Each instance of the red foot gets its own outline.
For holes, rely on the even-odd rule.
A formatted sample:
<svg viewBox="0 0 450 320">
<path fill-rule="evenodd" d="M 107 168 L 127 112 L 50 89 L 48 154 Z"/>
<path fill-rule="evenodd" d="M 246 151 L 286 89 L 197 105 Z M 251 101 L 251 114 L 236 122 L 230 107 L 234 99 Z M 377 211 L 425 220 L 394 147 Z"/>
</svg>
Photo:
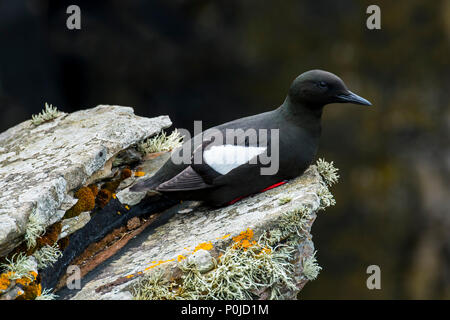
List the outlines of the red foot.
<svg viewBox="0 0 450 320">
<path fill-rule="evenodd" d="M 259 193 L 261 193 L 269 190 L 275 188 L 284 184 L 287 183 L 287 180 L 284 180 L 284 181 L 277 183 L 266 188 L 260 191 Z M 228 205 L 231 205 L 244 198 L 248 196 L 241 196 L 229 202 Z"/>
<path fill-rule="evenodd" d="M 259 192 L 261 192 L 261 193 L 277 187 L 282 185 L 288 182 L 287 181 L 287 180 L 280 182 L 266 188 Z"/>
<path fill-rule="evenodd" d="M 231 205 L 242 199 L 246 197 L 247 196 L 243 196 L 239 197 L 229 202 L 228 205 Z"/>
</svg>

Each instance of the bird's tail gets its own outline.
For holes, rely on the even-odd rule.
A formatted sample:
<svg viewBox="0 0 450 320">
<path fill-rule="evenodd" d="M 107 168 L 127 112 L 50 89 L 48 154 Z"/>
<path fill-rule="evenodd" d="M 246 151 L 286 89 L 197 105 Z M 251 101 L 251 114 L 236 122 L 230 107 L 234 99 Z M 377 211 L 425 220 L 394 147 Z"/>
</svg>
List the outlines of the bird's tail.
<svg viewBox="0 0 450 320">
<path fill-rule="evenodd" d="M 130 188 L 130 191 L 135 192 L 140 192 L 154 190 L 162 183 L 172 178 L 185 169 L 189 165 L 176 165 L 170 159 L 165 162 L 163 166 L 153 175 L 145 179 L 139 180 L 135 185 Z"/>
</svg>

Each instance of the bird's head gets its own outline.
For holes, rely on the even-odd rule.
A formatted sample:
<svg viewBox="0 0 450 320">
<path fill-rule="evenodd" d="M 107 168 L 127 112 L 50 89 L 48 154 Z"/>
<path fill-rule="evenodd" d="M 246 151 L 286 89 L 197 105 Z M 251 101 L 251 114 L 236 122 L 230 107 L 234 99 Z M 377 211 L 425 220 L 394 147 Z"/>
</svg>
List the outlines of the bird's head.
<svg viewBox="0 0 450 320">
<path fill-rule="evenodd" d="M 299 103 L 306 106 L 319 107 L 332 103 L 351 103 L 370 106 L 371 104 L 369 101 L 351 92 L 340 78 L 332 73 L 320 70 L 311 70 L 299 75 L 293 82 L 289 91 L 289 97 L 291 102 L 295 103 Z"/>
</svg>

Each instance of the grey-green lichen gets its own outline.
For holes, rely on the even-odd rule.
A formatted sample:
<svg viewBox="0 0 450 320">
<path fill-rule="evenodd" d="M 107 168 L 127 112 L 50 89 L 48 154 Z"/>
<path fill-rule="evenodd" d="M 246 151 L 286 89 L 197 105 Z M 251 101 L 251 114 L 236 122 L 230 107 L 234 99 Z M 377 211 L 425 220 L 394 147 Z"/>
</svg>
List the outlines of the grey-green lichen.
<svg viewBox="0 0 450 320">
<path fill-rule="evenodd" d="M 319 196 L 320 200 L 320 210 L 324 210 L 326 208 L 330 206 L 334 206 L 336 203 L 334 197 L 325 184 L 322 184 L 322 185 L 318 191 L 317 195 Z"/>
<path fill-rule="evenodd" d="M 7 263 L 0 264 L 0 271 L 10 273 L 9 280 L 15 280 L 23 278 L 27 278 L 34 281 L 31 271 L 35 271 L 35 263 L 33 262 L 31 257 L 29 257 L 22 253 L 14 254 L 10 259 L 6 258 Z"/>
<path fill-rule="evenodd" d="M 36 280 L 37 272 L 37 268 L 44 267 L 54 262 L 55 262 L 55 257 L 59 257 L 62 253 L 54 246 L 47 246 L 36 252 L 35 252 L 33 256 L 27 256 L 23 253 L 14 254 L 11 258 L 6 258 L 6 263 L 0 264 L 0 274 L 6 273 L 9 281 L 22 280 L 27 279 L 32 282 Z M 53 289 L 44 289 L 41 294 L 39 284 L 36 300 L 54 300 L 57 296 L 51 292 Z M 24 292 L 20 286 L 19 291 L 15 292 L 20 295 Z"/>
<path fill-rule="evenodd" d="M 248 246 L 229 245 L 215 261 L 215 268 L 208 272 L 202 274 L 195 264 L 189 263 L 188 259 L 180 261 L 177 266 L 182 272 L 182 277 L 170 278 L 158 271 L 154 271 L 142 277 L 131 289 L 134 299 L 253 299 L 257 298 L 270 299 L 279 299 L 292 298 L 292 292 L 298 292 L 299 272 L 301 281 L 310 281 L 316 279 L 322 269 L 316 259 L 316 252 L 306 253 L 306 257 L 299 256 L 299 248 L 304 246 L 305 241 L 309 240 L 309 231 L 316 214 L 311 207 L 302 205 L 295 209 L 284 212 L 279 218 L 277 226 L 262 232 L 257 242 L 247 242 Z M 320 200 L 319 211 L 336 203 L 328 187 L 338 181 L 337 169 L 320 158 L 317 164 L 323 180 L 317 194 Z M 280 206 L 293 200 L 288 197 L 279 198 Z"/>
<path fill-rule="evenodd" d="M 222 300 L 239 299 L 253 299 L 258 297 L 258 294 L 261 289 L 270 291 L 268 299 L 279 299 L 283 297 L 280 288 L 290 288 L 295 289 L 295 281 L 292 275 L 293 271 L 293 265 L 289 262 L 293 257 L 292 253 L 280 247 L 276 250 L 268 246 L 254 245 L 247 248 L 231 247 L 227 248 L 221 257 L 216 269 L 213 272 L 203 275 L 199 273 L 194 269 L 185 271 L 183 289 L 188 293 L 186 298 L 193 299 L 218 299 Z"/>
<path fill-rule="evenodd" d="M 40 269 L 45 268 L 51 265 L 59 259 L 62 255 L 62 253 L 57 243 L 54 243 L 52 246 L 48 245 L 46 245 L 37 251 L 33 254 L 37 262 L 37 267 Z"/>
<path fill-rule="evenodd" d="M 332 206 L 336 204 L 336 202 L 332 194 L 327 187 L 331 186 L 337 182 L 339 178 L 338 169 L 334 167 L 333 162 L 328 162 L 323 159 L 318 159 L 316 163 L 317 169 L 323 180 L 322 185 L 317 194 L 319 196 L 321 204 L 320 205 L 320 209 L 322 210 L 329 206 Z"/>
<path fill-rule="evenodd" d="M 46 228 L 44 223 L 38 214 L 36 214 L 36 210 L 33 210 L 29 217 L 28 223 L 26 227 L 25 235 L 25 239 L 28 249 L 32 248 L 36 246 L 36 240 L 45 233 Z"/>
<path fill-rule="evenodd" d="M 178 296 L 175 287 L 179 286 L 174 282 L 170 282 L 159 269 L 158 271 L 152 272 L 140 279 L 137 285 L 133 289 L 133 293 L 134 299 L 139 300 L 174 300 L 178 298 Z"/>
<path fill-rule="evenodd" d="M 189 263 L 188 259 L 181 261 L 178 265 L 183 274 L 178 281 L 170 281 L 159 272 L 153 272 L 143 277 L 132 289 L 132 293 L 135 299 L 225 299 L 229 300 L 254 299 L 263 295 L 268 299 L 285 299 L 287 292 L 296 290 L 295 266 L 292 262 L 298 250 L 298 246 L 304 239 L 303 233 L 308 227 L 308 222 L 311 218 L 311 211 L 305 207 L 285 213 L 282 217 L 278 228 L 263 233 L 257 241 L 249 242 L 245 245 L 232 244 L 226 248 L 215 262 L 216 267 L 212 271 L 202 274 L 194 263 Z M 316 278 L 320 269 L 315 260 L 304 260 L 304 277 L 308 279 Z"/>
<path fill-rule="evenodd" d="M 256 244 L 246 248 L 234 246 L 228 247 L 218 261 L 216 268 L 210 272 L 202 274 L 194 264 L 190 264 L 185 260 L 178 266 L 183 272 L 180 283 L 168 280 L 159 272 L 153 272 L 143 278 L 133 289 L 133 294 L 136 299 L 191 299 L 195 300 L 206 299 L 234 300 L 251 299 L 257 298 L 261 291 L 268 291 L 268 299 L 283 299 L 282 288 L 289 288 L 295 290 L 296 286 L 293 275 L 294 267 L 291 263 L 295 251 L 287 246 L 280 246 L 276 248 Z"/>
<path fill-rule="evenodd" d="M 283 213 L 280 219 L 279 225 L 282 237 L 286 237 L 291 234 L 295 234 L 300 237 L 307 231 L 308 226 L 308 222 L 311 218 L 311 210 L 304 206 L 299 207 L 299 208 Z"/>
<path fill-rule="evenodd" d="M 279 204 L 282 205 L 289 203 L 292 199 L 291 197 L 281 197 L 279 200 Z"/>
<path fill-rule="evenodd" d="M 334 184 L 338 181 L 339 178 L 338 169 L 334 167 L 333 162 L 333 161 L 329 162 L 325 161 L 325 160 L 321 158 L 317 160 L 316 165 L 317 169 L 319 173 L 322 177 L 327 185 L 330 186 Z"/>
<path fill-rule="evenodd" d="M 40 295 L 35 298 L 35 300 L 55 300 L 58 296 L 51 291 L 54 289 L 44 289 Z"/>
<path fill-rule="evenodd" d="M 315 256 L 316 252 L 315 252 L 310 256 L 304 259 L 303 260 L 303 273 L 305 277 L 309 280 L 315 280 L 320 272 L 320 270 L 323 268 L 318 265 L 317 260 Z"/>
<path fill-rule="evenodd" d="M 36 115 L 32 115 L 32 121 L 31 119 L 32 124 L 36 126 L 48 121 L 52 120 L 58 117 L 61 113 L 57 108 L 52 106 L 51 103 L 49 106 L 46 102 L 44 108 L 40 113 Z"/>
<path fill-rule="evenodd" d="M 161 133 L 154 137 L 149 138 L 141 142 L 137 146 L 137 150 L 145 155 L 152 153 L 166 151 L 170 151 L 180 146 L 182 142 L 183 138 L 177 130 L 175 129 L 170 135 L 166 135 L 165 131 L 162 131 Z"/>
</svg>

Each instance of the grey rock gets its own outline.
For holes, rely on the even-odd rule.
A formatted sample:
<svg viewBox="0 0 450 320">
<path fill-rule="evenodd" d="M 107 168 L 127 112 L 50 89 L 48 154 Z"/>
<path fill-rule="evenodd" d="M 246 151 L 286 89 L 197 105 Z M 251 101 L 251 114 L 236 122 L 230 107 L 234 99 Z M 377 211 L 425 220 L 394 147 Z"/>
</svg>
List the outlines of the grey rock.
<svg viewBox="0 0 450 320">
<path fill-rule="evenodd" d="M 116 193 L 119 200 L 122 204 L 126 204 L 132 206 L 138 204 L 147 194 L 147 192 L 132 192 L 128 189 L 137 182 L 142 179 L 147 179 L 153 175 L 170 157 L 170 152 L 163 152 L 157 156 L 154 154 L 147 155 L 148 160 L 143 162 L 139 167 L 142 172 L 145 172 L 145 176 L 136 179 L 132 178 L 124 180 L 119 187 L 120 191 Z"/>
<path fill-rule="evenodd" d="M 10 284 L 6 290 L 0 291 L 0 300 L 13 300 L 15 299 L 24 293 L 23 288 L 18 283 L 17 285 L 15 280 L 12 280 Z M 30 272 L 33 272 L 37 274 L 38 270 L 38 264 L 35 257 L 31 256 L 27 257 L 28 262 L 27 264 Z"/>
<path fill-rule="evenodd" d="M 77 216 L 69 219 L 65 219 L 61 221 L 62 227 L 61 232 L 59 236 L 58 235 L 58 240 L 63 238 L 69 235 L 85 226 L 90 220 L 91 216 L 90 217 L 90 212 L 82 212 Z"/>
<path fill-rule="evenodd" d="M 123 150 L 171 125 L 170 119 L 166 116 L 147 118 L 135 116 L 131 107 L 101 105 L 94 108 L 63 115 L 53 120 L 37 126 L 31 124 L 31 120 L 26 121 L 0 134 L 0 256 L 5 255 L 23 241 L 23 236 L 26 230 L 30 213 L 34 211 L 45 228 L 61 218 L 58 211 L 69 191 L 79 188 L 96 172 L 103 169 L 107 161 Z"/>
<path fill-rule="evenodd" d="M 163 225 L 151 230 L 145 231 L 135 238 L 132 244 L 96 269 L 83 280 L 83 287 L 78 291 L 65 294 L 72 299 L 132 299 L 130 294 L 143 274 L 150 274 L 154 272 L 162 272 L 169 278 L 179 278 L 183 268 L 179 265 L 188 261 L 196 264 L 203 273 L 215 267 L 211 259 L 217 259 L 222 252 L 231 246 L 234 238 L 248 229 L 252 230 L 256 241 L 268 231 L 274 235 L 280 229 L 285 213 L 304 207 L 310 208 L 310 216 L 305 222 L 303 230 L 298 236 L 299 244 L 291 262 L 295 265 L 294 276 L 297 289 L 287 288 L 282 293 L 285 298 L 293 299 L 308 280 L 302 273 L 302 261 L 314 255 L 314 247 L 310 232 L 312 224 L 322 205 L 318 194 L 324 183 L 315 166 L 311 166 L 303 175 L 280 187 L 244 199 L 232 205 L 217 209 L 203 206 L 197 202 L 184 202 L 169 209 L 162 214 L 172 214 L 170 220 Z M 269 294 L 263 289 L 257 293 L 261 299 L 268 298 Z M 292 200 L 280 206 L 279 198 L 289 196 Z M 282 240 L 280 237 L 274 244 L 276 246 Z M 297 236 L 296 231 L 292 231 L 291 235 Z"/>
<path fill-rule="evenodd" d="M 114 256 L 103 263 L 84 278 L 81 290 L 63 293 L 61 298 L 84 299 L 133 299 L 133 293 L 143 276 L 154 275 L 161 272 L 166 279 L 182 279 L 192 266 L 201 276 L 215 275 L 219 267 L 220 255 L 234 247 L 236 237 L 249 230 L 253 233 L 254 242 L 267 237 L 272 248 L 289 244 L 289 254 L 284 254 L 285 264 L 293 265 L 290 272 L 294 282 L 277 289 L 277 298 L 294 299 L 306 283 L 318 276 L 314 264 L 314 247 L 310 230 L 318 211 L 334 203 L 325 183 L 315 166 L 311 166 L 303 175 L 280 187 L 249 197 L 223 208 L 210 208 L 198 202 L 189 201 L 178 204 L 162 213 L 161 221 L 168 220 L 164 224 L 147 228 Z M 141 156 L 133 150 L 136 143 L 171 125 L 169 118 L 165 116 L 149 119 L 134 116 L 132 108 L 115 106 L 99 106 L 92 109 L 62 115 L 51 121 L 35 126 L 27 121 L 0 134 L 0 256 L 5 255 L 22 241 L 30 223 L 30 214 L 44 228 L 61 219 L 65 213 L 77 200 L 73 198 L 73 192 L 79 187 L 113 177 L 120 169 L 114 165 L 144 160 L 135 170 L 146 173 L 144 177 L 133 176 L 121 182 L 116 194 L 119 201 L 130 206 L 138 204 L 148 193 L 133 193 L 128 190 L 135 182 L 150 177 L 170 156 L 169 152 Z M 74 218 L 63 220 L 61 239 L 86 225 L 90 220 L 90 212 L 85 212 Z M 272 288 L 259 284 L 257 289 L 252 289 L 252 297 L 267 299 L 274 297 Z M 300 222 L 290 214 L 300 208 L 308 208 L 308 215 Z M 7 288 L 12 293 L 4 298 L 18 296 L 14 288 Z M 293 219 L 286 225 L 286 216 Z M 98 226 L 105 231 L 103 223 Z"/>
<path fill-rule="evenodd" d="M 129 205 L 132 206 L 137 204 L 146 196 L 147 192 L 132 192 L 127 188 L 120 191 L 116 194 L 119 201 L 123 204 Z"/>
<path fill-rule="evenodd" d="M 20 287 L 16 285 L 15 285 L 11 287 L 13 288 L 9 288 L 7 292 L 6 292 L 0 296 L 0 300 L 14 300 L 21 295 L 22 292 L 23 294 L 23 289 Z"/>
<path fill-rule="evenodd" d="M 207 250 L 201 249 L 195 252 L 186 259 L 189 265 L 193 265 L 197 268 L 200 273 L 204 273 L 209 271 L 213 269 L 215 265 L 214 260 L 210 253 Z"/>
</svg>

